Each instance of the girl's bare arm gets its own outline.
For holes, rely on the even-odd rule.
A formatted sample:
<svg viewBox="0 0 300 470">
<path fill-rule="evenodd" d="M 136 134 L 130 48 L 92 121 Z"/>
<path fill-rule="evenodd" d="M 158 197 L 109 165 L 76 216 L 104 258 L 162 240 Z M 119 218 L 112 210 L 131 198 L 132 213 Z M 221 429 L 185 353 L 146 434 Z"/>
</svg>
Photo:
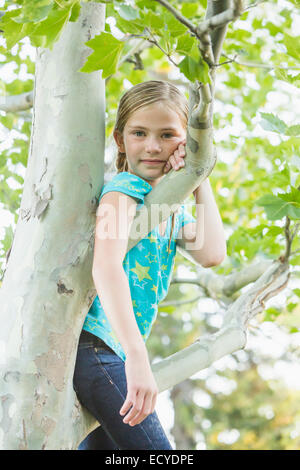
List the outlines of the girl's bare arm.
<svg viewBox="0 0 300 470">
<path fill-rule="evenodd" d="M 128 236 L 136 210 L 136 201 L 129 196 L 118 192 L 108 192 L 101 200 L 97 213 L 93 267 L 92 271 L 94 283 L 101 303 L 112 328 L 121 344 L 126 355 L 125 367 L 127 382 L 127 397 L 120 411 L 122 415 L 129 412 L 123 421 L 132 425 L 139 424 L 147 416 L 154 411 L 158 390 L 151 369 L 145 344 L 135 319 L 128 279 L 122 265 L 127 250 Z"/>
</svg>

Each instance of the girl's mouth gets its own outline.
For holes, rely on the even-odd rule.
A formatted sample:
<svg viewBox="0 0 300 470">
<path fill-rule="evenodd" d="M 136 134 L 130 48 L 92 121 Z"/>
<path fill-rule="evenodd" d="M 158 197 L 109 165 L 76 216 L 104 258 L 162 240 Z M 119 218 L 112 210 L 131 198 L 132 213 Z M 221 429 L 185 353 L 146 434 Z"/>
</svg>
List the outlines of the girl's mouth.
<svg viewBox="0 0 300 470">
<path fill-rule="evenodd" d="M 142 160 L 143 163 L 147 165 L 158 165 L 164 163 L 163 161 L 155 160 Z"/>
</svg>

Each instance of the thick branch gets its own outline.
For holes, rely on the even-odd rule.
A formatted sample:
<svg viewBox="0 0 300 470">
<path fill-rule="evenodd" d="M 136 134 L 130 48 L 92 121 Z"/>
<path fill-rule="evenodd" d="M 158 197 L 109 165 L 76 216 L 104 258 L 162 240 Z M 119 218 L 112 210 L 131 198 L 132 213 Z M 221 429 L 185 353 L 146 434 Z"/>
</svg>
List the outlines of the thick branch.
<svg viewBox="0 0 300 470">
<path fill-rule="evenodd" d="M 1 96 L 0 99 L 0 110 L 5 111 L 6 113 L 10 112 L 13 113 L 30 109 L 33 105 L 33 91 L 29 91 L 31 92 L 22 93 L 17 95 L 9 96 Z"/>
<path fill-rule="evenodd" d="M 204 34 L 212 31 L 227 24 L 232 21 L 236 20 L 243 12 L 242 4 L 242 0 L 233 0 L 233 6 L 218 14 L 215 14 L 201 23 L 197 27 L 197 34 L 199 38 Z M 224 4 L 224 0 L 222 3 Z"/>
<path fill-rule="evenodd" d="M 231 274 L 224 276 L 215 274 L 212 269 L 208 269 L 197 266 L 197 277 L 193 279 L 178 277 L 172 279 L 171 284 L 184 283 L 189 283 L 197 285 L 206 291 L 207 295 L 216 298 L 222 296 L 230 297 L 244 287 L 257 280 L 273 263 L 272 261 L 260 261 L 259 263 L 255 263 Z"/>
<path fill-rule="evenodd" d="M 170 388 L 211 364 L 218 359 L 226 355 L 236 351 L 244 347 L 246 343 L 246 328 L 248 323 L 253 316 L 261 312 L 264 308 L 264 303 L 268 298 L 272 297 L 286 287 L 289 276 L 289 268 L 287 264 L 276 261 L 258 278 L 254 284 L 231 305 L 224 319 L 223 326 L 217 333 L 202 337 L 190 346 L 153 365 L 152 368 L 160 392 Z"/>
<path fill-rule="evenodd" d="M 214 58 L 214 62 L 216 65 L 219 61 L 220 54 L 222 49 L 224 39 L 225 39 L 227 28 L 227 23 L 221 27 L 210 32 L 211 39 Z M 225 11 L 230 8 L 231 0 L 208 0 L 206 18 L 208 20 L 214 16 Z"/>
</svg>

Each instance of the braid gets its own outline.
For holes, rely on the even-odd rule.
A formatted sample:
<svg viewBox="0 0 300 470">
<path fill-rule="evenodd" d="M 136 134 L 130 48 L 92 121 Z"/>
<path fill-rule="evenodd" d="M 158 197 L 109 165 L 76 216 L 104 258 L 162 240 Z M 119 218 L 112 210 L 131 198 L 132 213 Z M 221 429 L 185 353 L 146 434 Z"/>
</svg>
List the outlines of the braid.
<svg viewBox="0 0 300 470">
<path fill-rule="evenodd" d="M 115 165 L 118 174 L 119 173 L 127 171 L 128 171 L 128 163 L 126 158 L 126 154 L 119 151 L 116 158 Z"/>
</svg>

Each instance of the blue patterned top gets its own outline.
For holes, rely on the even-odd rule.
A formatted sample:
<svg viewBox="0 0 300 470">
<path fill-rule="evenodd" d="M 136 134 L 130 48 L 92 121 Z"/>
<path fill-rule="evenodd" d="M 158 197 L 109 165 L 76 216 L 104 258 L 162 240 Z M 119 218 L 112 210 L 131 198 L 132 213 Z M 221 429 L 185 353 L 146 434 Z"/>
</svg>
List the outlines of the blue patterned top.
<svg viewBox="0 0 300 470">
<path fill-rule="evenodd" d="M 158 304 L 166 297 L 171 280 L 175 260 L 176 248 L 176 240 L 179 230 L 187 223 L 196 222 L 195 218 L 181 205 L 175 215 L 175 221 L 169 250 L 168 248 L 171 227 L 172 215 L 168 219 L 165 235 L 161 236 L 159 232 L 159 226 L 155 227 L 149 234 L 128 251 L 123 262 L 123 268 L 128 278 L 135 317 L 140 331 L 145 342 L 148 337 L 157 315 Z M 87 314 L 84 324 L 83 329 L 99 337 L 125 362 L 126 357 L 121 345 L 113 331 L 97 295 Z M 144 197 L 152 190 L 152 186 L 140 177 L 127 172 L 121 172 L 114 176 L 111 181 L 104 185 L 99 200 L 108 192 L 117 191 L 128 195 L 138 200 L 137 210 L 144 205 Z"/>
</svg>

